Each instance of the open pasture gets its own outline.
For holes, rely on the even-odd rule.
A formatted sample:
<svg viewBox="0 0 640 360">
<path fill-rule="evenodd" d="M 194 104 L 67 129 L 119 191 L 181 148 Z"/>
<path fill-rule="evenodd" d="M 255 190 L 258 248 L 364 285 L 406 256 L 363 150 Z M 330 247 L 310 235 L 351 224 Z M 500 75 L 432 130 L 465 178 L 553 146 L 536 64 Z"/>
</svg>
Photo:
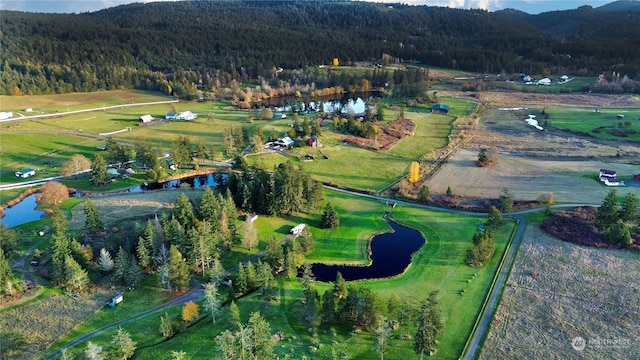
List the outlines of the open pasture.
<svg viewBox="0 0 640 360">
<path fill-rule="evenodd" d="M 42 113 L 49 113 L 62 112 L 118 105 L 172 100 L 172 97 L 156 92 L 136 90 L 118 90 L 116 91 L 103 91 L 87 93 L 75 93 L 48 95 L 12 96 L 0 96 L 0 111 L 12 111 L 24 115 L 36 115 Z M 33 111 L 30 113 L 24 111 L 29 108 Z"/>
<path fill-rule="evenodd" d="M 624 141 L 640 142 L 640 108 L 602 108 L 594 107 L 589 109 L 552 108 L 548 110 L 549 116 L 548 123 L 555 128 L 562 129 L 589 134 L 591 136 L 604 139 L 614 139 Z"/>
</svg>

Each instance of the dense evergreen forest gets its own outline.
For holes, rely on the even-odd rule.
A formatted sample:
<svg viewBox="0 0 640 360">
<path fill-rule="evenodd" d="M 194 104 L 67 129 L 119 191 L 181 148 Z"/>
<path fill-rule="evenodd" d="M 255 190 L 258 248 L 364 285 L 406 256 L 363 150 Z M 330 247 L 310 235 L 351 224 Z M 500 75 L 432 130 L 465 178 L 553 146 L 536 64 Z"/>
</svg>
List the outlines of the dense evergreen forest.
<svg viewBox="0 0 640 360">
<path fill-rule="evenodd" d="M 187 97 L 197 89 L 208 91 L 231 86 L 235 82 L 269 82 L 273 86 L 282 81 L 297 85 L 313 85 L 318 89 L 349 85 L 315 71 L 278 73 L 277 69 L 303 69 L 311 65 L 329 64 L 337 57 L 343 66 L 358 61 L 418 63 L 432 66 L 488 73 L 568 74 L 581 75 L 616 74 L 634 79 L 640 76 L 640 12 L 619 11 L 603 12 L 587 7 L 569 11 L 531 15 L 510 11 L 492 12 L 437 7 L 340 1 L 181 1 L 124 5 L 92 13 L 76 14 L 46 14 L 0 11 L 0 42 L 3 54 L 0 70 L 0 94 L 35 94 L 132 88 L 156 90 Z"/>
</svg>

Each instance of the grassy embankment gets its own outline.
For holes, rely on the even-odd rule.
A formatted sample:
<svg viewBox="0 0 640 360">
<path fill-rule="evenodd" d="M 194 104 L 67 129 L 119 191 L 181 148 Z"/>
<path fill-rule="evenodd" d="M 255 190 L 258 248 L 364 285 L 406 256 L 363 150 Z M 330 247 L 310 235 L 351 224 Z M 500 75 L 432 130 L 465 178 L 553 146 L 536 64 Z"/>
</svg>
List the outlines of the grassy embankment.
<svg viewBox="0 0 640 360">
<path fill-rule="evenodd" d="M 414 299 L 418 303 L 429 291 L 439 290 L 445 317 L 445 331 L 441 338 L 435 359 L 450 359 L 459 356 L 474 322 L 505 246 L 511 226 L 503 227 L 497 238 L 497 251 L 487 268 L 469 268 L 464 262 L 466 251 L 470 246 L 472 235 L 482 218 L 452 215 L 401 206 L 393 210 L 394 217 L 401 223 L 419 229 L 426 237 L 426 244 L 414 256 L 414 262 L 405 273 L 395 278 L 357 282 L 360 285 L 370 287 L 380 294 L 385 304 L 391 294 Z M 332 346 L 354 358 L 373 359 L 379 357 L 371 349 L 371 334 L 366 332 L 356 335 L 351 334 L 352 328 L 335 324 L 336 335 L 323 326 L 318 333 L 318 340 L 323 345 L 315 355 L 308 348 L 313 345 L 309 332 L 299 325 L 301 290 L 297 281 L 281 281 L 281 295 L 279 304 L 265 307 L 256 295 L 241 299 L 238 303 L 245 322 L 252 311 L 260 311 L 271 324 L 272 332 L 283 331 L 286 339 L 275 345 L 276 351 L 283 355 L 288 353 L 299 359 L 304 355 L 319 359 L 330 359 Z M 317 250 L 309 257 L 313 262 L 341 259 L 340 263 L 361 263 L 361 250 L 372 233 L 389 230 L 380 215 L 390 209 L 380 202 L 350 197 L 341 193 L 327 192 L 327 200 L 332 202 L 341 215 L 341 227 L 335 230 L 323 230 L 310 223 Z M 123 326 L 139 344 L 138 357 L 143 358 L 166 358 L 165 354 L 178 349 L 186 351 L 191 358 L 210 358 L 212 352 L 217 351 L 217 346 L 212 338 L 229 326 L 229 314 L 226 308 L 214 326 L 207 317 L 182 334 L 163 344 L 158 334 L 159 314 L 152 315 Z M 413 357 L 412 341 L 394 339 L 392 348 L 387 356 L 394 358 Z M 115 311 L 105 307 L 77 333 L 83 333 L 113 322 L 113 318 L 102 314 Z M 106 347 L 114 333 L 113 329 L 90 340 Z M 412 333 L 413 329 L 408 324 L 399 328 L 394 334 Z M 74 336 L 70 334 L 52 348 L 56 349 Z M 328 288 L 328 284 L 316 283 L 320 293 Z M 181 308 L 177 307 L 168 311 L 176 317 Z M 73 351 L 81 350 L 85 344 L 80 344 Z M 258 225 L 263 231 L 265 225 Z M 156 344 L 147 350 L 143 348 Z"/>
</svg>

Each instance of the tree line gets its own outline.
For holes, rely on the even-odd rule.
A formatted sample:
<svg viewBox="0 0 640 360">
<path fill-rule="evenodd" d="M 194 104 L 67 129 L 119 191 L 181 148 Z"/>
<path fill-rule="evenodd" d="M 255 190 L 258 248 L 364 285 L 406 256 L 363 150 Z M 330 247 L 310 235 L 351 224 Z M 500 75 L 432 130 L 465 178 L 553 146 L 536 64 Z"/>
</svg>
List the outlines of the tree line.
<svg viewBox="0 0 640 360">
<path fill-rule="evenodd" d="M 575 17 L 581 25 L 569 32 L 558 33 L 540 25 L 552 20 L 553 14 L 542 14 L 533 19 L 518 17 L 510 13 L 395 4 L 390 8 L 384 4 L 357 2 L 284 2 L 272 1 L 250 2 L 195 1 L 132 4 L 84 14 L 40 14 L 9 11 L 1 11 L 3 60 L 0 64 L 0 94 L 7 95 L 61 93 L 129 88 L 154 90 L 192 99 L 198 90 L 209 91 L 223 88 L 234 89 L 237 83 L 254 82 L 280 88 L 304 85 L 319 89 L 341 86 L 346 89 L 385 85 L 391 74 L 370 74 L 365 85 L 361 78 L 341 79 L 312 70 L 281 72 L 277 69 L 304 69 L 311 65 L 330 64 L 335 57 L 344 65 L 367 60 L 382 65 L 402 62 L 488 73 L 519 73 L 542 74 L 570 72 L 581 75 L 594 75 L 614 71 L 632 79 L 638 76 L 640 50 L 631 44 L 638 41 L 637 15 L 618 12 L 609 13 L 577 11 L 562 15 Z M 395 78 L 398 93 L 411 92 L 411 87 Z"/>
</svg>

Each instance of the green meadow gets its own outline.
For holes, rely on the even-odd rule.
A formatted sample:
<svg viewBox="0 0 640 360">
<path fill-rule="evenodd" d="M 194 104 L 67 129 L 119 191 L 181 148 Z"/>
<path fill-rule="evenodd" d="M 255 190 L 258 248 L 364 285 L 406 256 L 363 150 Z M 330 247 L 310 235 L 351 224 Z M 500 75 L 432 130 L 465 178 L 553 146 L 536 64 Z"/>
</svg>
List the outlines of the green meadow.
<svg viewBox="0 0 640 360">
<path fill-rule="evenodd" d="M 395 221 L 419 230 L 426 239 L 425 245 L 414 254 L 412 263 L 401 275 L 386 279 L 359 281 L 353 284 L 370 288 L 380 295 L 385 305 L 392 293 L 417 304 L 431 291 L 438 289 L 445 320 L 445 331 L 439 339 L 438 350 L 433 359 L 452 359 L 460 356 L 490 286 L 514 225 L 509 223 L 498 231 L 496 238 L 496 251 L 490 262 L 484 268 L 472 268 L 465 264 L 466 251 L 470 248 L 472 235 L 484 218 L 450 214 L 401 205 L 391 209 L 383 202 L 355 197 L 337 192 L 325 191 L 325 200 L 332 203 L 340 215 L 341 226 L 333 230 L 319 229 L 317 216 L 307 214 L 281 220 L 273 226 L 270 218 L 259 218 L 257 222 L 261 239 L 273 231 L 280 237 L 282 230 L 299 221 L 307 221 L 317 249 L 307 258 L 312 262 L 363 264 L 367 262 L 366 245 L 372 235 L 390 230 L 382 216 L 386 211 Z M 321 326 L 315 335 L 300 324 L 303 294 L 298 280 L 279 280 L 280 295 L 277 303 L 265 304 L 256 293 L 237 300 L 243 321 L 254 311 L 259 311 L 270 324 L 272 333 L 283 332 L 284 339 L 274 344 L 274 349 L 279 355 L 294 358 L 332 359 L 332 349 L 356 359 L 378 359 L 380 355 L 371 350 L 373 334 L 365 331 L 354 333 L 352 327 L 336 323 L 329 326 Z M 138 343 L 137 359 L 167 359 L 171 350 L 183 350 L 191 359 L 210 359 L 219 350 L 214 338 L 230 326 L 230 314 L 226 305 L 214 324 L 201 307 L 201 319 L 166 342 L 158 334 L 159 318 L 164 311 L 122 325 Z M 131 304 L 122 309 L 105 307 L 99 310 L 93 318 L 52 346 L 48 353 L 59 348 L 76 336 L 108 324 L 141 310 L 142 298 L 155 295 L 166 300 L 166 295 L 154 293 L 152 281 L 147 281 L 145 287 L 126 294 Z M 388 358 L 414 358 L 413 341 L 398 339 L 401 334 L 413 335 L 413 326 L 410 320 L 393 332 Z M 115 332 L 115 328 L 89 340 L 107 348 Z M 315 286 L 320 293 L 330 288 L 331 284 L 316 282 Z M 177 319 L 181 309 L 181 305 L 166 310 Z M 73 347 L 73 352 L 79 355 L 86 342 Z"/>
<path fill-rule="evenodd" d="M 601 108 L 594 107 L 586 109 L 582 108 L 578 109 L 558 108 L 547 109 L 549 116 L 548 123 L 555 128 L 568 130 L 578 132 L 586 133 L 594 137 L 605 139 L 613 139 L 623 141 L 629 141 L 640 142 L 640 110 L 627 108 Z M 617 116 L 622 114 L 623 118 Z"/>
</svg>

